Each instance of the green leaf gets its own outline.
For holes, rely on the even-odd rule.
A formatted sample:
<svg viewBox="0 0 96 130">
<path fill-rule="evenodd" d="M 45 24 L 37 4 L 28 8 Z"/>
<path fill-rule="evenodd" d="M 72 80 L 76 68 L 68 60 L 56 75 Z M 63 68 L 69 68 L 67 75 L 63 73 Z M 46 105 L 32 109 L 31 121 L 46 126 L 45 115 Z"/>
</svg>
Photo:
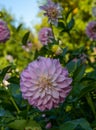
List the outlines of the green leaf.
<svg viewBox="0 0 96 130">
<path fill-rule="evenodd" d="M 0 108 L 0 117 L 3 117 L 5 115 L 5 111 L 1 106 Z"/>
<path fill-rule="evenodd" d="M 39 124 L 31 119 L 32 120 L 27 121 L 26 127 L 28 127 L 32 128 L 32 130 L 34 129 L 39 130 L 41 130 L 41 128 Z"/>
<path fill-rule="evenodd" d="M 67 122 L 64 123 L 64 124 L 60 126 L 60 130 L 74 130 L 76 128 L 76 124 L 75 124 L 71 121 Z"/>
<path fill-rule="evenodd" d="M 74 73 L 74 76 L 73 77 L 75 81 L 79 81 L 83 78 L 85 71 L 86 67 L 83 63 L 83 65 L 80 65 L 76 70 Z"/>
<path fill-rule="evenodd" d="M 67 47 L 63 49 L 62 56 L 64 57 L 68 50 L 68 47 Z"/>
<path fill-rule="evenodd" d="M 4 16 L 3 12 L 1 10 L 0 12 L 0 18 L 3 18 Z"/>
<path fill-rule="evenodd" d="M 59 22 L 58 25 L 59 28 L 65 28 L 65 26 L 63 22 Z"/>
<path fill-rule="evenodd" d="M 8 85 L 9 90 L 11 94 L 14 98 L 14 99 L 19 106 L 21 105 L 22 100 L 22 96 L 20 90 L 20 86 L 17 84 L 12 84 L 12 83 Z"/>
<path fill-rule="evenodd" d="M 93 71 L 87 74 L 86 77 L 92 79 L 96 80 L 96 70 L 94 71 Z"/>
<path fill-rule="evenodd" d="M 21 24 L 17 27 L 16 31 L 19 32 L 23 24 Z"/>
<path fill-rule="evenodd" d="M 5 88 L 1 87 L 0 88 L 0 97 L 1 99 L 8 98 L 9 94 L 7 90 Z"/>
<path fill-rule="evenodd" d="M 19 84 L 20 80 L 18 77 L 14 76 L 10 78 L 7 80 L 7 81 L 14 84 Z"/>
<path fill-rule="evenodd" d="M 27 122 L 27 121 L 23 119 L 21 120 L 16 120 L 8 124 L 8 127 L 12 129 L 19 130 L 24 130 L 25 127 Z"/>
<path fill-rule="evenodd" d="M 23 45 L 26 45 L 27 41 L 29 37 L 30 32 L 29 31 L 26 33 L 25 34 L 23 37 L 22 41 Z"/>
<path fill-rule="evenodd" d="M 69 32 L 73 27 L 75 23 L 74 19 L 72 18 L 67 25 L 67 27 L 66 27 Z"/>
<path fill-rule="evenodd" d="M 1 83 L 4 78 L 6 74 L 9 70 L 11 67 L 12 66 L 8 66 L 4 68 L 4 69 L 0 71 L 0 82 L 1 80 Z"/>
<path fill-rule="evenodd" d="M 89 123 L 88 122 L 88 121 L 83 118 L 79 119 L 66 122 L 62 125 L 60 126 L 60 130 L 73 130 L 79 125 L 85 130 L 92 130 L 92 128 L 91 128 Z"/>
<path fill-rule="evenodd" d="M 39 124 L 32 120 L 27 120 L 24 119 L 20 120 L 16 120 L 8 124 L 8 127 L 12 129 L 18 130 L 22 130 L 27 129 L 29 130 L 30 127 L 30 129 L 31 130 L 31 129 L 34 130 L 32 129 L 41 130 L 41 126 L 40 128 Z"/>
<path fill-rule="evenodd" d="M 84 85 L 78 82 L 75 82 L 77 83 L 73 85 L 73 88 L 71 92 L 73 97 L 78 99 L 78 97 L 81 93 L 81 91 L 86 87 Z"/>
<path fill-rule="evenodd" d="M 88 86 L 81 90 L 80 94 L 78 95 L 78 99 L 82 98 L 84 96 L 89 92 L 96 89 L 96 82 L 94 83 L 93 81 L 93 83 L 88 85 Z"/>
<path fill-rule="evenodd" d="M 66 66 L 69 72 L 69 73 L 73 73 L 76 69 L 77 67 L 77 63 L 73 61 L 71 61 L 66 65 L 68 66 Z"/>
<path fill-rule="evenodd" d="M 78 125 L 79 125 L 85 130 L 92 130 L 92 128 L 91 128 L 89 123 L 88 122 L 88 121 L 83 118 L 77 120 Z M 74 121 L 74 123 L 75 123 L 75 122 Z"/>
<path fill-rule="evenodd" d="M 68 19 L 68 18 L 72 12 L 74 8 L 70 8 L 70 9 L 66 14 L 66 19 Z"/>
</svg>

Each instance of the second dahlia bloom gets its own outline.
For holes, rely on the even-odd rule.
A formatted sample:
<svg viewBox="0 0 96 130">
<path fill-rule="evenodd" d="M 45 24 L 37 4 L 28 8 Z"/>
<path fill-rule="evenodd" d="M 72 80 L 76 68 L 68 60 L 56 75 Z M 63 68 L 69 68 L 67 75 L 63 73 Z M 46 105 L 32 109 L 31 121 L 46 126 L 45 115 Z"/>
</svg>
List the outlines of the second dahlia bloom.
<svg viewBox="0 0 96 130">
<path fill-rule="evenodd" d="M 64 101 L 65 99 L 71 90 L 72 86 L 71 88 L 72 79 L 70 78 L 69 78 L 67 69 L 62 67 L 60 64 L 59 60 L 55 59 L 40 57 L 38 59 L 30 63 L 26 69 L 21 73 L 20 80 L 20 87 L 22 94 L 23 98 L 28 100 L 29 104 L 32 105 L 42 111 L 47 110 L 49 110 L 55 107 L 58 107 L 59 103 L 65 102 Z"/>
<path fill-rule="evenodd" d="M 52 42 L 52 40 L 54 37 L 52 31 L 52 29 L 47 27 L 45 27 L 41 29 L 39 33 L 39 40 L 43 45 L 47 45 L 48 43 Z"/>
<path fill-rule="evenodd" d="M 44 15 L 47 16 L 48 16 L 49 23 L 51 23 L 57 26 L 58 22 L 58 19 L 61 18 L 62 18 L 62 17 L 61 13 L 62 9 L 59 4 L 57 4 L 53 2 L 50 0 L 48 0 L 47 4 L 43 6 L 40 6 L 40 10 L 41 9 L 45 11 Z"/>
<path fill-rule="evenodd" d="M 4 43 L 10 38 L 10 32 L 6 24 L 3 20 L 0 20 L 0 44 L 1 42 Z"/>
<path fill-rule="evenodd" d="M 93 21 L 89 22 L 86 28 L 86 32 L 87 36 L 93 40 L 96 40 L 96 21 Z"/>
</svg>

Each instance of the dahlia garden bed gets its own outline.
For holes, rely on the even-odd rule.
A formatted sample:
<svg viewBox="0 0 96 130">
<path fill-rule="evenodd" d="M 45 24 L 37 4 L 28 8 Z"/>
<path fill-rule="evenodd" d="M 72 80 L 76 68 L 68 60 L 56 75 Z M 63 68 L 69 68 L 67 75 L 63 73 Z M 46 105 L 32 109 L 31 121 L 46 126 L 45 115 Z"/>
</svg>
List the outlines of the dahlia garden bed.
<svg viewBox="0 0 96 130">
<path fill-rule="evenodd" d="M 69 1 L 48 0 L 40 5 L 40 17 L 42 17 L 42 23 L 37 25 L 35 28 L 36 30 L 36 37 L 31 30 L 25 27 L 22 23 L 18 25 L 18 27 L 15 26 L 15 19 L 4 8 L 0 12 L 0 130 L 47 130 L 45 129 L 54 130 L 96 130 L 96 5 L 95 1 L 86 0 Z"/>
</svg>

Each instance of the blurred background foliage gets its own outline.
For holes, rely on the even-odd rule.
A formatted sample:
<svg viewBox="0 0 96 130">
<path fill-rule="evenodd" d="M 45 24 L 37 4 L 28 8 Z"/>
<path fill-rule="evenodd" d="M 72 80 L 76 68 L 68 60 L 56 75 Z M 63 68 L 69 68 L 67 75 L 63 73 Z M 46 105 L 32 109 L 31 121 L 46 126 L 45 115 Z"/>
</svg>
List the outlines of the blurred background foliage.
<svg viewBox="0 0 96 130">
<path fill-rule="evenodd" d="M 70 1 L 66 0 L 62 1 L 54 0 L 55 2 L 59 2 L 63 8 L 63 15 L 64 21 L 60 21 L 59 28 L 53 27 L 54 33 L 57 40 L 59 37 L 60 44 L 63 48 L 66 47 L 67 47 L 72 50 L 84 46 L 85 50 L 89 50 L 87 52 L 90 56 L 93 52 L 94 54 L 92 47 L 96 43 L 92 44 L 91 45 L 92 41 L 90 40 L 89 40 L 85 33 L 86 26 L 87 24 L 90 20 L 94 20 L 94 17 L 92 17 L 92 8 L 95 4 L 95 1 L 93 0 L 79 0 L 77 3 L 77 0 Z M 17 27 L 15 27 L 15 18 L 4 9 L 0 11 L 0 17 L 5 20 L 8 24 L 8 26 L 11 31 L 11 37 L 9 41 L 5 44 L 3 45 L 2 43 L 0 46 L 0 62 L 1 68 L 5 67 L 9 62 L 12 62 L 17 65 L 17 68 L 21 70 L 27 65 L 29 61 L 32 61 L 36 48 L 38 51 L 41 47 L 41 45 L 38 40 L 38 33 L 42 27 L 47 27 L 49 26 L 47 17 L 45 17 L 41 14 L 43 14 L 42 10 L 38 15 L 38 17 L 42 17 L 42 23 L 38 25 L 35 26 L 36 32 L 36 34 L 32 32 L 28 27 L 28 29 L 24 27 L 24 26 L 21 22 L 20 25 Z M 28 32 L 30 32 L 29 36 L 28 41 L 32 43 L 32 49 L 30 52 L 26 52 L 22 47 L 23 44 L 22 41 L 23 36 Z M 64 29 L 62 30 L 63 27 L 69 24 L 69 31 L 66 32 L 66 28 L 64 31 Z M 12 61 L 9 60 L 11 59 Z"/>
</svg>

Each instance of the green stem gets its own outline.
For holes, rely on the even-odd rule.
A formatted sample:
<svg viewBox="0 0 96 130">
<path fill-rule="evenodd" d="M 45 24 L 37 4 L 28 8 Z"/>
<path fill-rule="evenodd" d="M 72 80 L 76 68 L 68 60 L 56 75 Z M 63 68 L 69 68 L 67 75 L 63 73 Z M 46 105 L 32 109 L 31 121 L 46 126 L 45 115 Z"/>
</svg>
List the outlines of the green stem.
<svg viewBox="0 0 96 130">
<path fill-rule="evenodd" d="M 51 27 L 54 39 L 55 39 L 55 37 L 53 27 L 51 23 L 50 22 L 50 27 Z"/>
<path fill-rule="evenodd" d="M 73 40 L 72 36 L 70 32 L 68 32 L 68 34 L 71 40 L 73 47 L 73 49 L 76 49 L 76 45 Z"/>
<path fill-rule="evenodd" d="M 30 108 L 30 105 L 28 103 L 27 107 L 26 118 L 27 121 L 28 119 L 28 112 Z"/>
<path fill-rule="evenodd" d="M 10 99 L 14 106 L 17 111 L 18 115 L 20 112 L 20 111 L 16 103 L 13 98 L 14 97 L 10 97 Z"/>
<path fill-rule="evenodd" d="M 88 103 L 93 113 L 95 120 L 96 118 L 96 113 L 94 104 L 91 97 L 90 93 L 89 92 L 86 96 L 87 103 Z"/>
</svg>

